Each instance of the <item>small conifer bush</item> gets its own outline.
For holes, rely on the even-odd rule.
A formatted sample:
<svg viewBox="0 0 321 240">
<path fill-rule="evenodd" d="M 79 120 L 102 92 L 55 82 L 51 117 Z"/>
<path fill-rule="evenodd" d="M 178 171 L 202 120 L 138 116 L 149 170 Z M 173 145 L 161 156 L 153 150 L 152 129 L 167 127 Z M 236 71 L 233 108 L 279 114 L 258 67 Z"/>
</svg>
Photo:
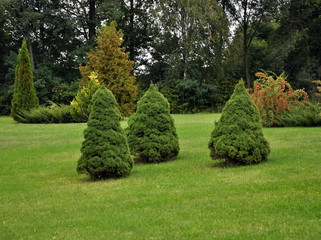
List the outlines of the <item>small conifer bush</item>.
<svg viewBox="0 0 321 240">
<path fill-rule="evenodd" d="M 261 121 L 258 109 L 251 99 L 245 88 L 243 80 L 236 85 L 234 92 L 224 108 L 220 119 L 216 124 L 215 128 L 212 133 L 208 146 L 211 152 L 211 157 L 214 159 L 223 159 L 227 162 L 238 164 L 252 164 L 266 161 L 270 151 L 269 144 L 263 135 Z"/>
<path fill-rule="evenodd" d="M 131 151 L 135 158 L 135 162 L 150 163 L 160 162 L 170 160 L 177 156 L 179 152 L 179 145 L 178 138 L 174 124 L 174 121 L 170 114 L 170 107 L 166 98 L 160 93 L 155 85 L 151 84 L 150 88 L 138 102 L 136 112 L 129 118 L 127 131 L 128 141 Z"/>
<path fill-rule="evenodd" d="M 94 180 L 99 179 L 103 179 L 117 177 L 121 177 L 129 175 L 133 165 L 133 160 L 130 154 L 126 136 L 120 124 L 121 116 L 116 104 L 115 98 L 110 90 L 103 86 L 93 95 L 92 102 L 92 111 L 90 114 L 84 134 L 85 139 L 82 145 L 81 152 L 82 154 L 78 162 L 77 171 L 81 173 L 89 174 Z"/>
</svg>

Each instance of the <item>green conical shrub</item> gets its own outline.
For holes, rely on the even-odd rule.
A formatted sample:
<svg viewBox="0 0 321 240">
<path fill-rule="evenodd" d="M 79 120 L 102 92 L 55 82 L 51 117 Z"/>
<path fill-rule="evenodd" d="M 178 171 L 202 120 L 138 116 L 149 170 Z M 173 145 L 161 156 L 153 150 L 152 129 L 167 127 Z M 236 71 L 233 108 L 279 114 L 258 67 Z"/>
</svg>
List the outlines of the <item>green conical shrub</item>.
<svg viewBox="0 0 321 240">
<path fill-rule="evenodd" d="M 39 107 L 39 102 L 34 85 L 33 79 L 33 75 L 30 58 L 29 52 L 27 46 L 26 40 L 23 40 L 21 48 L 17 57 L 17 63 L 15 71 L 14 91 L 13 98 L 11 104 L 11 116 L 16 120 L 16 114 L 23 110 L 29 110 L 33 108 Z"/>
<path fill-rule="evenodd" d="M 129 118 L 127 131 L 128 141 L 131 151 L 135 158 L 135 162 L 149 163 L 160 162 L 170 160 L 177 156 L 179 151 L 179 145 L 178 138 L 174 124 L 174 121 L 170 114 L 170 107 L 166 98 L 160 93 L 155 85 L 151 84 L 150 88 L 138 102 L 136 112 Z"/>
<path fill-rule="evenodd" d="M 130 154 L 125 134 L 120 124 L 121 116 L 116 104 L 115 98 L 110 90 L 103 86 L 93 95 L 92 102 L 92 112 L 91 112 L 87 123 L 87 127 L 84 132 L 84 141 L 81 149 L 82 155 L 79 160 L 77 170 L 80 173 L 85 173 L 90 175 L 94 179 L 102 179 L 116 177 L 122 177 L 130 174 L 130 172 L 133 166 L 133 160 Z"/>
<path fill-rule="evenodd" d="M 211 157 L 214 159 L 225 159 L 225 161 L 240 164 L 252 164 L 266 161 L 270 151 L 269 144 L 264 137 L 259 113 L 257 107 L 252 101 L 249 94 L 246 91 L 243 80 L 236 85 L 234 92 L 224 108 L 220 119 L 216 124 L 215 128 L 213 131 L 208 145 L 211 152 Z"/>
</svg>

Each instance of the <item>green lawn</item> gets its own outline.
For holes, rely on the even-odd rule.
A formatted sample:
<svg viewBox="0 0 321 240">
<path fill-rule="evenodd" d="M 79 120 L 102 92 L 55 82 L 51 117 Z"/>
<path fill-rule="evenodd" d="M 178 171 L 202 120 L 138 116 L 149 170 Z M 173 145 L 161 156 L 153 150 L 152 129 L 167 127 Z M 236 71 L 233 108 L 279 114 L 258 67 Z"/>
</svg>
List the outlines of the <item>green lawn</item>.
<svg viewBox="0 0 321 240">
<path fill-rule="evenodd" d="M 75 170 L 83 138 L 82 134 L 85 124 L 60 124 L 44 125 L 18 124 L 6 116 L 0 119 L 0 239 L 37 239 L 41 240 L 52 239 L 113 239 L 203 239 L 321 239 L 321 128 L 282 128 L 264 129 L 265 136 L 269 140 L 272 150 L 268 162 L 259 165 L 227 168 L 220 168 L 210 159 L 207 145 L 214 121 L 220 117 L 216 114 L 200 114 L 198 115 L 174 115 L 180 141 L 180 153 L 177 160 L 159 164 L 134 166 L 131 176 L 123 179 L 92 182 L 84 175 L 78 175 Z"/>
</svg>

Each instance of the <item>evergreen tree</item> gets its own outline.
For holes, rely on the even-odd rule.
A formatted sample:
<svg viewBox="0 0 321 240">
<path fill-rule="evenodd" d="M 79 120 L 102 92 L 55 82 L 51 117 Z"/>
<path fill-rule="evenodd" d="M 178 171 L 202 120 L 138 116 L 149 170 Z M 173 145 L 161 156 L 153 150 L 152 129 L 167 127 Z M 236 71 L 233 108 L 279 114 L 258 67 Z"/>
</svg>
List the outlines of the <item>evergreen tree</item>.
<svg viewBox="0 0 321 240">
<path fill-rule="evenodd" d="M 71 108 L 70 109 L 71 116 L 74 120 L 78 122 L 85 121 L 87 120 L 90 114 L 92 108 L 91 101 L 92 97 L 99 88 L 100 88 L 101 84 L 96 73 L 94 72 L 93 71 L 89 77 L 89 80 L 86 87 L 84 87 L 77 92 L 77 94 L 74 99 L 70 104 Z"/>
<path fill-rule="evenodd" d="M 27 46 L 26 40 L 23 40 L 21 49 L 19 51 L 15 73 L 14 93 L 11 105 L 11 115 L 15 120 L 15 114 L 22 110 L 29 110 L 39 106 L 39 101 L 37 97 L 36 92 L 34 85 L 33 78 L 33 74 L 31 65 L 29 52 Z"/>
<path fill-rule="evenodd" d="M 215 128 L 212 133 L 208 146 L 211 152 L 211 157 L 214 159 L 224 159 L 228 162 L 232 162 L 238 164 L 252 164 L 266 161 L 270 151 L 269 144 L 264 137 L 259 113 L 257 107 L 252 101 L 249 94 L 246 91 L 243 80 L 236 85 L 234 92 L 222 112 L 221 118 L 216 124 Z"/>
<path fill-rule="evenodd" d="M 131 151 L 135 158 L 135 161 L 146 163 L 167 161 L 177 156 L 179 151 L 179 145 L 178 138 L 174 124 L 174 121 L 170 114 L 170 107 L 166 98 L 160 93 L 155 85 L 151 84 L 148 90 L 138 102 L 137 106 L 137 110 L 129 119 L 128 124 L 129 126 L 127 130 L 128 141 Z"/>
<path fill-rule="evenodd" d="M 120 124 L 121 115 L 116 105 L 116 101 L 111 91 L 102 86 L 100 89 L 98 89 L 92 98 L 92 112 L 91 112 L 87 123 L 88 127 L 84 132 L 84 141 L 81 149 L 82 155 L 79 160 L 77 170 L 80 173 L 85 173 L 90 175 L 94 179 L 102 179 L 114 177 L 122 177 L 130 174 L 130 172 L 133 166 L 133 161 L 129 151 L 126 137 Z"/>
<path fill-rule="evenodd" d="M 135 77 L 130 75 L 133 69 L 133 62 L 128 60 L 129 53 L 125 53 L 124 48 L 121 47 L 123 40 L 123 36 L 122 32 L 116 30 L 116 23 L 113 22 L 109 25 L 104 26 L 98 34 L 97 41 L 97 45 L 96 49 L 90 51 L 88 55 L 89 60 L 86 66 L 81 66 L 80 69 L 82 77 L 80 90 L 88 84 L 90 74 L 93 70 L 96 72 L 100 81 L 105 84 L 106 87 L 112 91 L 119 105 L 120 110 L 123 115 L 129 115 L 134 111 L 135 105 L 135 100 L 137 93 L 137 87 L 135 83 Z"/>
</svg>

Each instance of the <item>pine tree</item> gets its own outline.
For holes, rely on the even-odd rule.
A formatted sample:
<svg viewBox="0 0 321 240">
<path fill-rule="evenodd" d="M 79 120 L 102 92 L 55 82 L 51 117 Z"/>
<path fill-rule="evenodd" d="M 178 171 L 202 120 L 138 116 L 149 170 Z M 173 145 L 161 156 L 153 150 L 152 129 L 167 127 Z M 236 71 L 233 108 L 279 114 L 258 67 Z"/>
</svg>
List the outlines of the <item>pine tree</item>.
<svg viewBox="0 0 321 240">
<path fill-rule="evenodd" d="M 257 107 L 252 101 L 249 94 L 246 91 L 243 80 L 236 85 L 234 92 L 224 108 L 220 119 L 216 124 L 215 128 L 213 131 L 208 145 L 211 152 L 211 157 L 214 159 L 225 159 L 225 161 L 240 164 L 252 164 L 266 161 L 270 151 L 269 144 L 264 137 L 259 113 Z"/>
<path fill-rule="evenodd" d="M 33 108 L 39 107 L 39 102 L 34 85 L 33 78 L 33 74 L 31 65 L 29 52 L 27 46 L 26 40 L 23 40 L 21 48 L 17 57 L 17 63 L 15 72 L 14 91 L 13 98 L 11 104 L 11 116 L 15 119 L 15 115 L 22 110 L 29 110 Z"/>
<path fill-rule="evenodd" d="M 121 177 L 129 175 L 133 165 L 133 161 L 129 151 L 127 140 L 124 132 L 120 124 L 121 115 L 116 105 L 116 101 L 111 91 L 102 86 L 101 88 L 97 90 L 92 99 L 92 111 L 90 114 L 87 124 L 88 125 L 84 132 L 84 141 L 81 149 L 82 155 L 79 160 L 77 170 L 80 173 L 85 173 L 90 175 L 95 180 L 116 177 Z"/>
<path fill-rule="evenodd" d="M 135 158 L 135 162 L 141 162 L 146 163 L 167 161 L 177 156 L 179 152 L 179 145 L 178 138 L 174 124 L 174 121 L 170 114 L 170 107 L 166 98 L 160 93 L 155 85 L 151 84 L 150 88 L 138 102 L 137 106 L 137 110 L 129 119 L 128 124 L 129 126 L 127 130 L 128 141 L 131 151 Z"/>
<path fill-rule="evenodd" d="M 109 25 L 104 26 L 98 34 L 97 41 L 97 47 L 89 52 L 88 56 L 89 60 L 86 66 L 80 66 L 82 77 L 80 89 L 84 87 L 88 84 L 90 74 L 93 70 L 96 72 L 100 81 L 105 84 L 106 87 L 112 91 L 119 105 L 119 108 L 122 114 L 126 116 L 130 115 L 135 110 L 135 101 L 137 93 L 137 87 L 135 83 L 135 77 L 130 75 L 133 70 L 134 61 L 128 61 L 129 53 L 125 53 L 125 49 L 121 46 L 123 42 L 123 32 L 116 30 L 116 24 L 113 22 Z"/>
</svg>

